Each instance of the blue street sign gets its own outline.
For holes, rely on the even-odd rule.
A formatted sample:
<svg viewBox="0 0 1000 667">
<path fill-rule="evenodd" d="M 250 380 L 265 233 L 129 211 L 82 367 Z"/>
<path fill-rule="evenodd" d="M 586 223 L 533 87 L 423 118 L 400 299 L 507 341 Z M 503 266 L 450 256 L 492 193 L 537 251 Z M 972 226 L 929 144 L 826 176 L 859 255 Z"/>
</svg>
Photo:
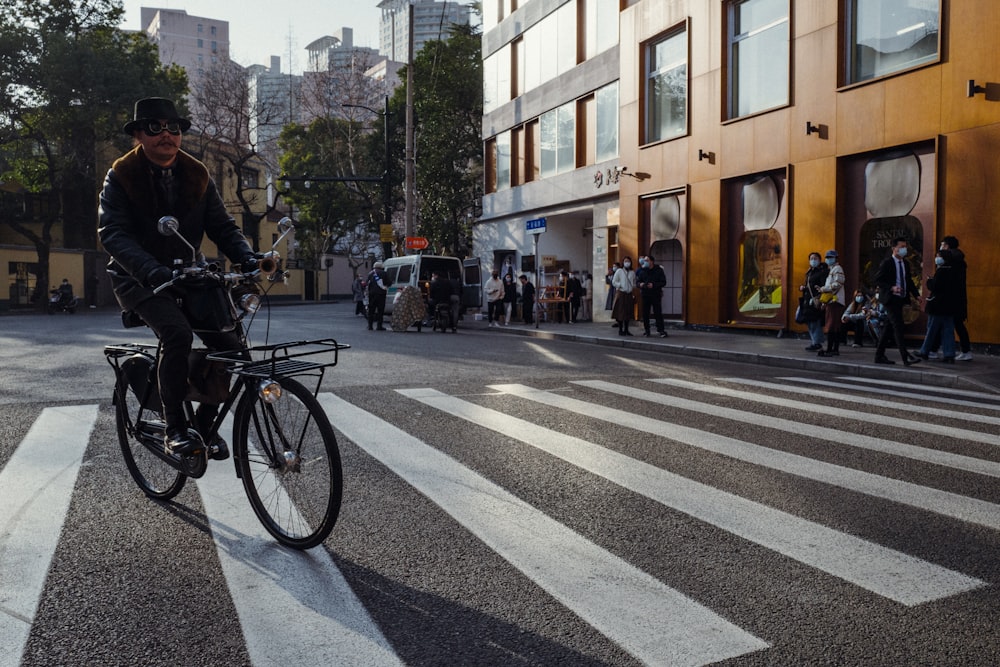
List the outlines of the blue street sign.
<svg viewBox="0 0 1000 667">
<path fill-rule="evenodd" d="M 527 233 L 538 234 L 546 231 L 546 218 L 543 217 L 527 220 L 525 224 Z"/>
</svg>

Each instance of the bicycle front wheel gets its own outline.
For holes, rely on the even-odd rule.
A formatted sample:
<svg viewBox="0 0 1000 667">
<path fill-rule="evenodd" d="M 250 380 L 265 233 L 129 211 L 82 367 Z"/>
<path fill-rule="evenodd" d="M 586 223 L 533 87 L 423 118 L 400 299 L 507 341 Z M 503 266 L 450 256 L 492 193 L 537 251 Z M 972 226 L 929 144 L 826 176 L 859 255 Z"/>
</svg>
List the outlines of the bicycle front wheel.
<svg viewBox="0 0 1000 667">
<path fill-rule="evenodd" d="M 329 535 L 338 518 L 342 496 L 342 467 L 334 431 L 325 413 L 310 391 L 294 379 L 282 378 L 277 381 L 281 388 L 281 397 L 274 403 L 266 403 L 253 388 L 243 395 L 234 418 L 234 456 L 250 503 L 266 530 L 280 542 L 295 549 L 307 549 L 319 544 Z"/>
<path fill-rule="evenodd" d="M 161 500 L 168 500 L 176 496 L 184 487 L 187 477 L 171 466 L 139 440 L 137 429 L 144 428 L 144 424 L 137 424 L 140 411 L 140 400 L 124 377 L 120 377 L 116 383 L 113 399 L 115 407 L 116 424 L 119 442 L 126 465 L 134 480 L 147 496 Z M 159 420 L 162 424 L 162 415 L 146 408 L 143 412 L 145 425 L 155 424 Z"/>
</svg>

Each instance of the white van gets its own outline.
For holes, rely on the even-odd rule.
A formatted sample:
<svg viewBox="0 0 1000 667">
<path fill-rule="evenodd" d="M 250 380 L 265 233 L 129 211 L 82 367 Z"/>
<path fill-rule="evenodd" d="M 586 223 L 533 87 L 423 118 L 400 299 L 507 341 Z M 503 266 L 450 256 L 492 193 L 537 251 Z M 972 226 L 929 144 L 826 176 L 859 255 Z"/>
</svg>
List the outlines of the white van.
<svg viewBox="0 0 1000 667">
<path fill-rule="evenodd" d="M 425 255 L 407 255 L 383 260 L 383 268 L 387 277 L 388 287 L 385 311 L 387 315 L 391 314 L 401 289 L 407 285 L 420 288 L 426 298 L 432 273 L 436 272 L 450 280 L 459 280 L 462 285 L 462 309 L 482 307 L 482 286 L 480 258 L 461 260 L 456 257 Z"/>
</svg>

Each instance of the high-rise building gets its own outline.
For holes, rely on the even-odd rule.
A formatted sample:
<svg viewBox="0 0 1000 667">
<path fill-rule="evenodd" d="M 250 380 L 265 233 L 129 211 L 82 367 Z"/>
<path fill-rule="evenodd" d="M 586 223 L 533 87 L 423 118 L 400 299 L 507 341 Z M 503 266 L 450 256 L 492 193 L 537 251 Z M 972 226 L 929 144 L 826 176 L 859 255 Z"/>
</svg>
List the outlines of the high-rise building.
<svg viewBox="0 0 1000 667">
<path fill-rule="evenodd" d="M 185 68 L 192 79 L 200 72 L 219 62 L 228 60 L 230 50 L 229 27 L 228 21 L 189 15 L 183 10 L 143 7 L 140 12 L 141 28 L 158 48 L 160 61 L 166 64 L 176 64 Z"/>
<path fill-rule="evenodd" d="M 408 10 L 412 2 L 414 29 L 414 53 L 418 52 L 426 42 L 434 40 L 447 40 L 450 26 L 454 24 L 467 25 L 471 23 L 471 9 L 462 3 L 452 1 L 430 0 L 382 0 L 377 7 L 383 11 L 380 21 L 380 53 L 393 61 L 408 62 L 409 36 Z"/>
</svg>

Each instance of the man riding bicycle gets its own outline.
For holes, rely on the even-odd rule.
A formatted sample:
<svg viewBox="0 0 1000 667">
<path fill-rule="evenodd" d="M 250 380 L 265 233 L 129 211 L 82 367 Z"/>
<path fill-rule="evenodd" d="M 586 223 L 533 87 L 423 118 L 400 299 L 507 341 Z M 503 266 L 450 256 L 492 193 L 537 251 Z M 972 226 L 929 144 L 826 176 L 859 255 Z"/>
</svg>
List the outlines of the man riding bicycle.
<svg viewBox="0 0 1000 667">
<path fill-rule="evenodd" d="M 197 250 L 206 235 L 224 254 L 245 271 L 256 268 L 256 255 L 227 211 L 217 188 L 204 164 L 180 149 L 182 133 L 192 124 L 179 116 L 172 101 L 161 98 L 145 98 L 135 102 L 134 118 L 122 128 L 135 139 L 135 148 L 114 162 L 106 177 L 99 201 L 99 237 L 111 259 L 108 268 L 117 300 L 124 311 L 135 313 L 159 338 L 161 345 L 157 379 L 166 426 L 163 444 L 169 453 L 188 455 L 201 451 L 202 443 L 189 435 L 182 405 L 188 390 L 189 357 L 193 341 L 193 329 L 172 288 L 155 294 L 153 290 L 174 279 L 174 259 L 190 258 L 191 249 L 177 236 L 164 237 L 157 231 L 158 218 L 168 215 L 178 218 L 180 235 Z M 210 349 L 237 349 L 240 344 L 235 332 L 197 332 Z M 197 410 L 197 424 L 201 432 L 207 432 L 219 408 L 202 403 Z M 219 438 L 208 445 L 211 458 L 228 458 L 227 444 Z"/>
</svg>

